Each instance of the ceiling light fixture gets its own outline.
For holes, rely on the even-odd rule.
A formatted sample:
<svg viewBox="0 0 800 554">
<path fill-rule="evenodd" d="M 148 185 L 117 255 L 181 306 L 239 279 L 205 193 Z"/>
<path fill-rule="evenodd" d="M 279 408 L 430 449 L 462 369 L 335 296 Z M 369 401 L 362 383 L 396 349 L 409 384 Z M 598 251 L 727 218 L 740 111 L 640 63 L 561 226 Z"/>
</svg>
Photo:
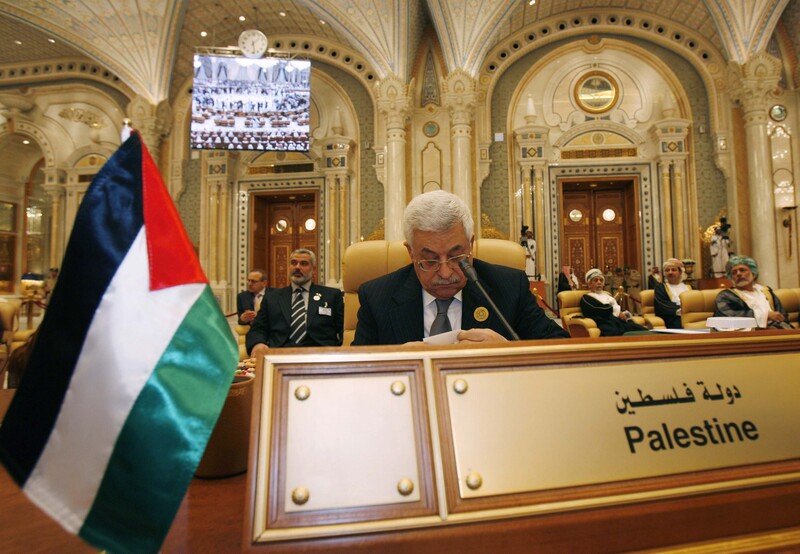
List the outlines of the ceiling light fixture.
<svg viewBox="0 0 800 554">
<path fill-rule="evenodd" d="M 244 15 L 240 15 L 238 19 L 239 19 L 240 22 L 242 22 L 246 21 L 246 17 Z"/>
<path fill-rule="evenodd" d="M 22 45 L 22 42 L 19 40 L 14 40 L 14 43 L 17 45 Z"/>
<path fill-rule="evenodd" d="M 52 44 L 55 44 L 56 40 L 52 38 L 48 38 L 47 41 Z"/>
<path fill-rule="evenodd" d="M 326 25 L 326 22 L 324 20 L 320 20 L 320 24 L 322 25 Z"/>
<path fill-rule="evenodd" d="M 534 5 L 536 2 L 536 0 L 529 0 L 529 5 Z"/>
<path fill-rule="evenodd" d="M 279 14 L 282 17 L 286 17 L 287 13 L 284 11 L 280 11 Z"/>
<path fill-rule="evenodd" d="M 200 35 L 202 36 L 200 37 L 205 37 L 209 34 L 205 31 L 201 31 Z"/>
<path fill-rule="evenodd" d="M 22 142 L 25 146 L 26 145 L 30 144 L 30 140 L 26 139 L 23 139 Z"/>
</svg>

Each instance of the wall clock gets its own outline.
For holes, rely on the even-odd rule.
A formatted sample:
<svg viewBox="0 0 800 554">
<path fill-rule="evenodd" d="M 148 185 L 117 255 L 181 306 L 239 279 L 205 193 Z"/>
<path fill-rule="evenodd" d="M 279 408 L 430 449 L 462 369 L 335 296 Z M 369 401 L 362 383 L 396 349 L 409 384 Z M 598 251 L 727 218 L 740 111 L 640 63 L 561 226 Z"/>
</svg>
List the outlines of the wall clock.
<svg viewBox="0 0 800 554">
<path fill-rule="evenodd" d="M 240 34 L 238 42 L 238 45 L 244 56 L 251 58 L 261 58 L 267 49 L 268 43 L 266 35 L 262 32 L 256 29 L 247 29 Z"/>
<path fill-rule="evenodd" d="M 619 95 L 619 91 L 617 83 L 611 75 L 602 71 L 591 71 L 580 77 L 575 86 L 574 93 L 575 100 L 579 107 L 585 111 L 594 114 L 604 113 L 612 108 L 617 102 Z"/>
</svg>

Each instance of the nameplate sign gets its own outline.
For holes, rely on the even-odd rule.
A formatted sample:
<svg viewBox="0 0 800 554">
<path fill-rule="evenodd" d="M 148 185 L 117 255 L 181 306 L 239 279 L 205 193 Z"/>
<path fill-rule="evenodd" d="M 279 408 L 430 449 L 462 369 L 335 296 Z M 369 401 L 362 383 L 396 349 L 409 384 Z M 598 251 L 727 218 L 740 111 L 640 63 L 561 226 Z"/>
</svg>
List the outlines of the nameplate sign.
<svg viewBox="0 0 800 554">
<path fill-rule="evenodd" d="M 611 363 L 568 367 L 481 371 L 448 371 L 445 377 L 450 427 L 461 498 L 469 498 L 586 485 L 800 458 L 800 403 L 796 398 L 800 389 L 797 353 Z"/>
<path fill-rule="evenodd" d="M 547 513 L 559 517 L 628 504 L 681 501 L 668 509 L 690 513 L 704 505 L 702 498 L 732 492 L 756 502 L 767 487 L 777 502 L 791 502 L 780 493 L 785 485 L 800 488 L 800 374 L 800 333 L 714 333 L 690 337 L 636 337 L 630 340 L 532 341 L 497 347 L 427 346 L 275 350 L 260 361 L 254 399 L 247 537 L 253 545 L 272 542 L 486 522 Z"/>
</svg>

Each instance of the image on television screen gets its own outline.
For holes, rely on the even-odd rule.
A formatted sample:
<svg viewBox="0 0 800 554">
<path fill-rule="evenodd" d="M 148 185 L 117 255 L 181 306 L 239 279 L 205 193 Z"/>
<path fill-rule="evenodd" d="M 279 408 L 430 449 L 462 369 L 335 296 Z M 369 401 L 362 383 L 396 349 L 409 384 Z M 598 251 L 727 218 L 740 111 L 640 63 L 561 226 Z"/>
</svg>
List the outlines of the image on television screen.
<svg viewBox="0 0 800 554">
<path fill-rule="evenodd" d="M 251 150 L 267 151 L 308 151 L 310 126 L 310 61 L 267 57 L 259 59 L 205 55 L 194 55 L 194 68 L 192 114 L 190 132 L 191 147 L 197 149 Z"/>
</svg>

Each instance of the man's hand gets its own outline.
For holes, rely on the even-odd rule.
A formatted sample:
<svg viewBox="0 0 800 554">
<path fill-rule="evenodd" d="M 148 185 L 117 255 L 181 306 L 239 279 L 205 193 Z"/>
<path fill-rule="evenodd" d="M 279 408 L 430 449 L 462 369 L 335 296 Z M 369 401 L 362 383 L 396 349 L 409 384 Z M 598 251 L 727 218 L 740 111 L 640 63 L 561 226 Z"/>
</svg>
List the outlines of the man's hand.
<svg viewBox="0 0 800 554">
<path fill-rule="evenodd" d="M 507 339 L 498 333 L 491 329 L 485 328 L 475 328 L 467 330 L 462 330 L 457 336 L 459 343 L 499 342 L 507 342 Z"/>
<path fill-rule="evenodd" d="M 782 313 L 777 311 L 770 311 L 768 314 L 768 320 L 771 321 L 776 321 L 783 322 L 786 320 L 785 319 Z"/>
<path fill-rule="evenodd" d="M 257 314 L 254 310 L 247 310 L 242 313 L 240 320 L 246 323 L 251 323 L 255 318 Z"/>
</svg>

